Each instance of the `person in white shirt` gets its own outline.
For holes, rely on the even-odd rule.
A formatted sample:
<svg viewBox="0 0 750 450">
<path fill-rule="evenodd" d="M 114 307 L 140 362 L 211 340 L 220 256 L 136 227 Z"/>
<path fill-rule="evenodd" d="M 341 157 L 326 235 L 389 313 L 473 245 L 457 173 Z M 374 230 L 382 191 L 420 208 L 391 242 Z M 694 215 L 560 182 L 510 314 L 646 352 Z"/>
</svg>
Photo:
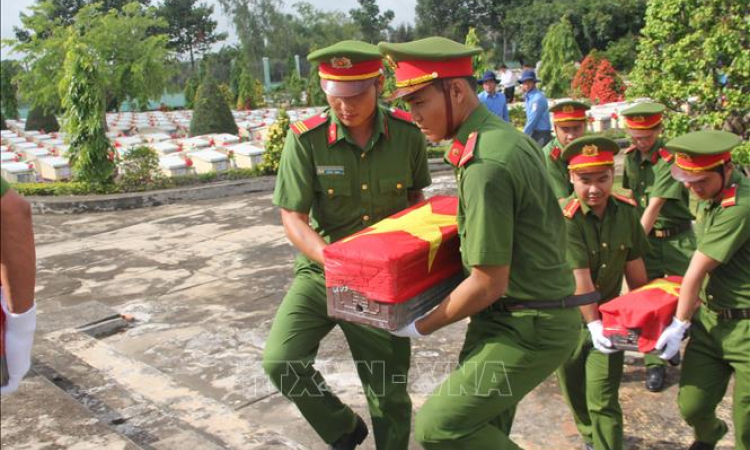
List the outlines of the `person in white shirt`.
<svg viewBox="0 0 750 450">
<path fill-rule="evenodd" d="M 513 72 L 504 64 L 499 67 L 500 75 L 500 83 L 503 89 L 503 94 L 505 95 L 508 105 L 514 101 L 514 97 L 516 82 L 516 78 Z"/>
</svg>

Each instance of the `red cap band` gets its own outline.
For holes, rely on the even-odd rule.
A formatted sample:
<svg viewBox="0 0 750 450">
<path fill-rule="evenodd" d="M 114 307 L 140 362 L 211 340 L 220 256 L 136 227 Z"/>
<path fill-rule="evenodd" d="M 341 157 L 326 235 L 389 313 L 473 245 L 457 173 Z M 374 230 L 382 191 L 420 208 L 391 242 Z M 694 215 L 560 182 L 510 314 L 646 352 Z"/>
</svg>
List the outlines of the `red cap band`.
<svg viewBox="0 0 750 450">
<path fill-rule="evenodd" d="M 696 172 L 706 171 L 719 166 L 731 160 L 731 153 L 729 152 L 722 153 L 711 155 L 690 155 L 682 153 L 677 153 L 675 163 L 679 168 L 687 171 Z"/>
<path fill-rule="evenodd" d="M 347 58 L 332 58 L 330 62 L 321 62 L 319 66 L 319 76 L 323 79 L 338 81 L 357 81 L 371 78 L 380 75 L 383 64 L 381 59 L 371 60 L 354 63 Z"/>
<path fill-rule="evenodd" d="M 421 84 L 439 78 L 445 78 L 471 76 L 473 75 L 472 57 L 468 56 L 449 60 L 422 60 L 400 61 L 397 63 L 395 68 L 396 86 L 400 88 Z"/>
<path fill-rule="evenodd" d="M 553 122 L 580 121 L 586 121 L 586 109 L 577 109 L 565 110 L 568 108 L 564 108 L 560 111 L 553 112 Z"/>
<path fill-rule="evenodd" d="M 628 128 L 635 129 L 648 129 L 653 128 L 660 124 L 662 120 L 662 114 L 647 115 L 626 116 L 625 121 Z"/>
<path fill-rule="evenodd" d="M 574 156 L 569 160 L 568 169 L 573 170 L 583 169 L 589 167 L 608 165 L 614 165 L 614 153 L 607 151 L 601 151 L 587 152 L 584 146 L 584 152 Z"/>
</svg>

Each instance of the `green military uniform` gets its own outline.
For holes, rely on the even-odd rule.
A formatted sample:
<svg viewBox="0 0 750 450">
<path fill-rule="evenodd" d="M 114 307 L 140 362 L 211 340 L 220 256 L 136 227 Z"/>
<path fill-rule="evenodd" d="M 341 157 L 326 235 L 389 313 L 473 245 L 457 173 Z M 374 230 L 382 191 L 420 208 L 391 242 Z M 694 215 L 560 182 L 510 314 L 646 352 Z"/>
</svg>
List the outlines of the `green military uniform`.
<svg viewBox="0 0 750 450">
<path fill-rule="evenodd" d="M 498 300 L 494 305 L 472 316 L 459 357 L 459 365 L 433 393 L 418 413 L 415 422 L 415 437 L 425 449 L 519 449 L 509 436 L 516 406 L 522 398 L 548 377 L 571 352 L 575 344 L 581 318 L 575 308 L 562 308 L 562 300 L 574 292 L 574 280 L 565 260 L 565 235 L 557 232 L 563 225 L 554 195 L 544 174 L 544 160 L 534 142 L 479 104 L 455 131 L 453 145 L 445 156 L 455 168 L 459 200 L 457 220 L 463 264 L 467 274 L 475 265 L 510 266 L 510 277 L 505 298 Z M 429 38 L 405 44 L 380 43 L 379 48 L 396 66 L 397 86 L 419 90 L 419 83 L 439 78 L 442 72 L 456 76 L 471 75 L 470 57 L 479 52 L 444 38 Z M 526 302 L 543 299 L 558 302 L 559 307 L 548 309 L 509 309 L 503 305 L 505 301 Z M 411 61 L 402 67 L 399 61 Z M 413 83 L 406 79 L 412 73 Z"/>
<path fill-rule="evenodd" d="M 573 192 L 573 187 L 570 181 L 567 165 L 560 155 L 563 147 L 557 137 L 556 137 L 546 145 L 543 149 L 546 161 L 546 171 L 549 176 L 551 184 L 555 197 L 559 199 L 569 197 Z"/>
<path fill-rule="evenodd" d="M 567 258 L 572 269 L 590 269 L 592 280 L 601 297 L 600 305 L 620 295 L 626 263 L 644 257 L 648 250 L 648 241 L 639 219 L 639 214 L 632 200 L 616 195 L 610 196 L 602 220 L 597 216 L 586 203 L 573 194 L 562 202 L 566 223 L 568 241 Z M 623 371 L 624 352 L 605 354 L 595 349 L 588 329 L 584 326 L 581 330 L 578 344 L 572 355 L 557 371 L 563 394 L 572 411 L 576 425 L 584 441 L 598 450 L 623 448 L 623 419 L 618 397 L 618 392 Z M 583 146 L 603 138 L 585 137 L 575 141 L 565 148 L 564 157 L 567 161 L 571 153 L 579 152 Z M 609 140 L 610 149 L 617 153 L 618 148 L 615 142 Z"/>
<path fill-rule="evenodd" d="M 649 280 L 667 275 L 684 275 L 696 246 L 695 234 L 691 227 L 691 222 L 694 217 L 689 209 L 689 192 L 683 185 L 672 178 L 670 172 L 673 161 L 672 155 L 664 149 L 662 140 L 658 139 L 646 156 L 633 147 L 626 150 L 622 187 L 631 190 L 642 214 L 648 205 L 650 198 L 662 198 L 666 199 L 649 236 L 651 250 L 644 259 Z M 660 110 L 653 104 L 647 103 L 632 107 L 622 112 L 624 117 L 652 114 Z M 665 361 L 654 355 L 647 354 L 643 357 L 646 366 L 666 365 Z"/>
<path fill-rule="evenodd" d="M 521 300 L 558 299 L 571 295 L 575 285 L 564 258 L 565 236 L 557 232 L 563 225 L 552 190 L 538 177 L 544 163 L 532 141 L 494 116 L 482 105 L 462 124 L 456 135 L 456 142 L 466 142 L 473 131 L 477 139 L 472 160 L 457 169 L 459 201 L 458 222 L 463 264 L 467 272 L 477 265 L 511 265 L 510 282 L 505 296 Z M 459 359 L 459 366 L 426 402 L 416 419 L 415 437 L 428 449 L 520 448 L 508 438 L 516 406 L 521 399 L 549 376 L 570 353 L 575 344 L 580 323 L 579 314 L 575 308 L 542 310 L 531 309 L 512 312 L 503 309 L 502 298 L 495 306 L 472 316 Z M 456 387 L 470 394 L 455 396 Z M 497 372 L 492 375 L 484 371 L 489 367 Z"/>
<path fill-rule="evenodd" d="M 310 215 L 312 228 L 328 243 L 341 239 L 409 206 L 407 191 L 422 189 L 430 184 L 425 141 L 418 129 L 400 113 L 378 106 L 376 112 L 371 139 L 363 149 L 358 146 L 333 112 L 329 111 L 292 126 L 285 143 L 274 193 L 274 204 L 282 208 Z M 325 442 L 332 443 L 355 427 L 356 415 L 326 387 L 322 374 L 313 367 L 320 341 L 337 325 L 341 328 L 349 344 L 367 398 L 377 449 L 407 449 L 411 419 L 411 403 L 407 390 L 406 380 L 410 363 L 410 340 L 393 336 L 386 331 L 330 318 L 327 313 L 324 271 L 318 264 L 301 255 L 296 259 L 294 280 L 280 306 L 266 342 L 263 367 L 282 394 L 294 402 L 305 418 Z M 380 58 L 375 47 L 371 46 L 375 55 Z"/>
<path fill-rule="evenodd" d="M 699 204 L 696 225 L 698 237 L 698 251 L 722 264 L 709 273 L 703 296 L 705 303 L 693 317 L 689 340 L 685 352 L 681 374 L 678 401 L 681 413 L 689 425 L 693 427 L 697 441 L 711 444 L 717 442 L 727 431 L 727 425 L 716 417 L 715 410 L 725 394 L 731 374 L 735 374 L 733 405 L 733 416 L 736 450 L 750 450 L 750 181 L 734 169 L 728 186 L 715 201 L 704 201 Z M 722 132 L 695 132 L 672 140 L 666 145 L 670 150 L 697 155 L 708 154 L 736 146 L 740 141 L 736 136 Z M 727 312 L 732 311 L 745 317 L 726 317 Z"/>
</svg>

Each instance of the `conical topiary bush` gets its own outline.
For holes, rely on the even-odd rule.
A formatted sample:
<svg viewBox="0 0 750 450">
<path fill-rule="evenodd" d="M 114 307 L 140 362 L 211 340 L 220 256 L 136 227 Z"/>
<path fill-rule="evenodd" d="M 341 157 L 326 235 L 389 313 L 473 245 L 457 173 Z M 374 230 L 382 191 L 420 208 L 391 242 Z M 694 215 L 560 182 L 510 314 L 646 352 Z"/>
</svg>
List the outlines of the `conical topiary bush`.
<svg viewBox="0 0 750 450">
<path fill-rule="evenodd" d="M 52 132 L 56 132 L 60 130 L 60 126 L 53 112 L 48 112 L 42 107 L 32 107 L 27 117 L 25 127 L 25 131 L 38 131 L 43 130 L 48 133 Z"/>
<path fill-rule="evenodd" d="M 0 130 L 4 130 L 8 129 L 7 126 L 6 122 L 1 111 L 0 112 Z"/>
<path fill-rule="evenodd" d="M 196 94 L 195 101 L 195 106 L 190 126 L 190 135 L 193 136 L 218 133 L 227 133 L 237 135 L 238 129 L 231 111 L 214 78 L 210 74 L 205 76 L 203 81 Z"/>
</svg>

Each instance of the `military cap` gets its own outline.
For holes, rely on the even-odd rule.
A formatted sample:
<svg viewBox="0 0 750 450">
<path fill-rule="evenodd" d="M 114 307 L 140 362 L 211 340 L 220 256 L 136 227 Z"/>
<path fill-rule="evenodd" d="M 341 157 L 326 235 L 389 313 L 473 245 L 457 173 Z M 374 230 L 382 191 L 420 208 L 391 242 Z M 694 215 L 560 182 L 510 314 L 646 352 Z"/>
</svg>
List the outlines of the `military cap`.
<svg viewBox="0 0 750 450">
<path fill-rule="evenodd" d="M 671 140 L 664 146 L 676 155 L 675 162 L 671 169 L 672 176 L 679 181 L 686 182 L 702 179 L 702 174 L 722 165 L 731 160 L 731 150 L 742 142 L 741 138 L 735 134 L 723 131 L 710 131 L 706 130 L 693 132 L 680 136 Z"/>
<path fill-rule="evenodd" d="M 572 121 L 586 121 L 586 111 L 590 109 L 590 106 L 584 103 L 572 100 L 564 100 L 558 102 L 549 109 L 553 116 L 553 122 L 556 123 Z"/>
<path fill-rule="evenodd" d="M 417 91 L 427 86 L 433 81 L 440 78 L 447 78 L 473 76 L 472 57 L 482 51 L 478 48 L 471 48 L 459 43 L 443 37 L 431 37 L 405 43 L 394 43 L 382 42 L 378 44 L 378 49 L 384 56 L 395 72 L 397 89 L 390 99 L 398 98 Z"/>
<path fill-rule="evenodd" d="M 621 111 L 621 115 L 625 117 L 626 126 L 631 129 L 650 129 L 659 125 L 662 120 L 663 111 L 665 110 L 665 106 L 661 104 L 652 102 L 646 102 L 637 104 L 625 110 Z"/>
<path fill-rule="evenodd" d="M 346 40 L 337 43 L 328 47 L 314 51 L 307 56 L 308 61 L 318 64 L 318 73 L 320 77 L 320 84 L 323 91 L 327 94 L 334 96 L 347 97 L 356 95 L 362 92 L 372 84 L 374 80 L 383 73 L 382 57 L 374 45 L 360 41 Z"/>
<path fill-rule="evenodd" d="M 602 170 L 603 166 L 614 166 L 614 157 L 619 151 L 619 147 L 616 142 L 608 138 L 601 136 L 591 135 L 579 138 L 567 145 L 563 151 L 561 156 L 568 164 L 568 170 L 581 172 Z"/>
</svg>

